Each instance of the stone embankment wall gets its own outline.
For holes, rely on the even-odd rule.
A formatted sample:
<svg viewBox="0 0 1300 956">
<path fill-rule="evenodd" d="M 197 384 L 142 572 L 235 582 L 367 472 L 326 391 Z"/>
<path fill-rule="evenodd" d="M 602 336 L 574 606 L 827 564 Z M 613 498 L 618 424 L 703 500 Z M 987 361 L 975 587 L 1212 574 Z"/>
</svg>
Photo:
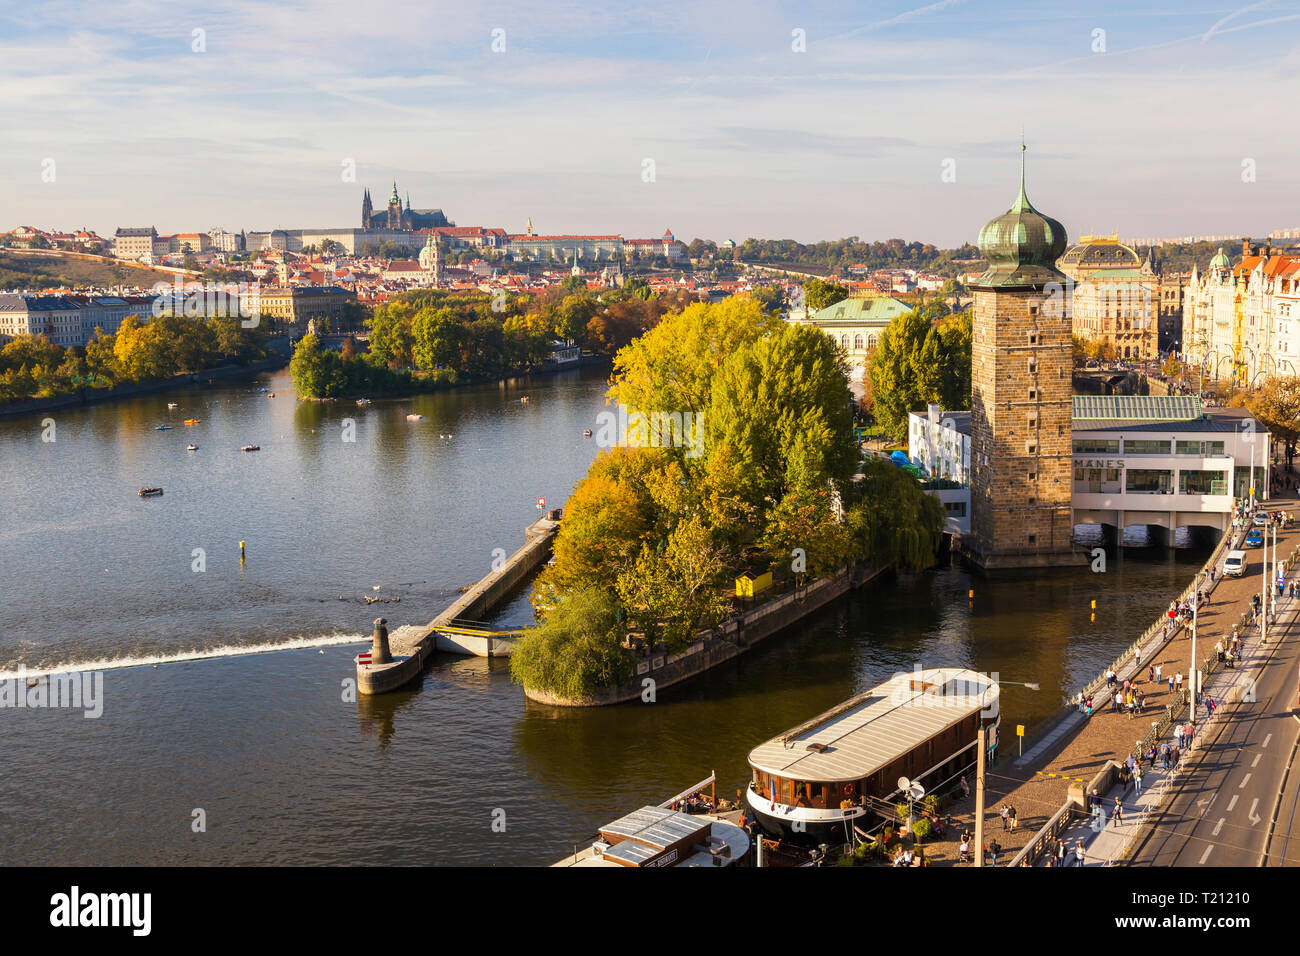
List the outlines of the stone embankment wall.
<svg viewBox="0 0 1300 956">
<path fill-rule="evenodd" d="M 636 676 L 626 684 L 605 690 L 589 698 L 579 700 L 559 697 L 544 691 L 525 688 L 526 697 L 536 702 L 557 706 L 579 707 L 612 705 L 641 699 L 648 686 L 653 686 L 655 692 L 685 680 L 746 652 L 755 644 L 796 623 L 844 594 L 883 573 L 885 568 L 869 569 L 846 569 L 762 604 L 699 635 L 697 641 L 677 654 L 657 653 L 638 660 Z"/>
</svg>

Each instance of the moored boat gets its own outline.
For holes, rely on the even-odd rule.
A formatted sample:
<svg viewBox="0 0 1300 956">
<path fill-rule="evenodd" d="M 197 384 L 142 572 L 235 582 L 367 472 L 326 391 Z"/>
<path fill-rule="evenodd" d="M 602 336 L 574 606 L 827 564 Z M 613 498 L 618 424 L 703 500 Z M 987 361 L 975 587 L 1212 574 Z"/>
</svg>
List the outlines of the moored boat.
<svg viewBox="0 0 1300 956">
<path fill-rule="evenodd" d="M 170 409 L 174 409 L 178 407 L 177 403 L 171 402 L 173 403 L 167 403 L 167 407 Z"/>
<path fill-rule="evenodd" d="M 371 400 L 363 397 L 357 400 L 356 403 L 357 406 L 367 406 L 372 404 Z"/>
<path fill-rule="evenodd" d="M 187 451 L 198 451 L 198 445 L 190 442 L 187 446 Z"/>
<path fill-rule="evenodd" d="M 197 419 L 188 419 L 184 420 L 184 425 L 195 425 L 201 421 Z"/>
<path fill-rule="evenodd" d="M 701 807 L 701 812 L 688 813 L 676 808 L 689 799 L 696 800 L 696 792 L 715 783 L 712 775 L 690 790 L 658 806 L 645 806 L 599 828 L 597 840 L 584 849 L 578 850 L 553 866 L 658 868 L 669 867 L 727 867 L 748 865 L 752 843 L 750 836 L 743 828 L 719 815 L 704 811 L 716 807 L 716 802 L 709 801 Z"/>
<path fill-rule="evenodd" d="M 142 487 L 138 493 L 140 497 L 154 497 L 163 495 L 164 492 L 162 488 L 158 487 Z"/>
<path fill-rule="evenodd" d="M 156 426 L 156 430 L 170 430 L 174 427 L 170 425 L 163 424 L 163 425 Z"/>
<path fill-rule="evenodd" d="M 240 448 L 241 452 L 253 452 L 260 451 L 260 446 L 253 444 L 248 444 Z"/>
<path fill-rule="evenodd" d="M 900 783 L 917 782 L 926 795 L 951 785 L 976 758 L 975 749 L 979 723 L 996 729 L 998 721 L 998 685 L 987 676 L 964 668 L 938 668 L 902 674 L 752 749 L 748 759 L 754 775 L 745 797 L 760 827 L 769 834 L 796 843 L 851 842 L 851 828 L 867 816 L 893 811 L 893 804 L 908 798 L 900 792 Z"/>
<path fill-rule="evenodd" d="M 424 420 L 424 416 L 420 414 L 408 414 L 405 419 L 409 422 L 418 422 Z"/>
</svg>

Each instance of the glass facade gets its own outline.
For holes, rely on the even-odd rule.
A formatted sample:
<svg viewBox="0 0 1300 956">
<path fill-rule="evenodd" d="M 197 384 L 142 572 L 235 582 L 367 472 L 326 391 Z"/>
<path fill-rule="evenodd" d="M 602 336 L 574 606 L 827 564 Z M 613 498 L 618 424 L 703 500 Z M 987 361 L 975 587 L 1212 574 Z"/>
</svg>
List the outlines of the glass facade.
<svg viewBox="0 0 1300 956">
<path fill-rule="evenodd" d="M 1170 455 L 1171 442 L 1167 440 L 1143 440 L 1125 439 L 1124 444 L 1124 453 L 1135 455 L 1145 454 L 1154 455 Z"/>
<path fill-rule="evenodd" d="M 1225 452 L 1225 443 L 1221 441 L 1180 441 L 1176 442 L 1176 454 L 1181 455 L 1196 455 L 1202 457 L 1224 456 Z"/>
<path fill-rule="evenodd" d="M 1127 493 L 1148 494 L 1167 494 L 1172 493 L 1172 473 L 1167 470 L 1139 469 L 1127 469 L 1125 479 L 1125 489 Z"/>
<path fill-rule="evenodd" d="M 1220 471 L 1194 470 L 1179 470 L 1179 494 L 1208 495 L 1227 495 L 1227 473 Z"/>
<path fill-rule="evenodd" d="M 1077 454 L 1118 454 L 1120 450 L 1120 440 L 1084 439 L 1075 439 L 1073 443 L 1073 451 Z"/>
</svg>

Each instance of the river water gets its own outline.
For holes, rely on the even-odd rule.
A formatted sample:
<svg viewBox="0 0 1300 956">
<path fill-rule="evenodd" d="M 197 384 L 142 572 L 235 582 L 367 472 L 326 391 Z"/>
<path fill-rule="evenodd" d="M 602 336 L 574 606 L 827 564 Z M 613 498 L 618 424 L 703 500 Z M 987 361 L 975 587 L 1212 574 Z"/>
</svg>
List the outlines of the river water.
<svg viewBox="0 0 1300 956">
<path fill-rule="evenodd" d="M 603 408 L 605 372 L 586 371 L 358 406 L 298 403 L 284 372 L 248 383 L 169 393 L 55 413 L 52 443 L 40 418 L 0 421 L 0 675 L 99 668 L 103 675 L 103 714 L 92 720 L 71 709 L 0 709 L 0 841 L 6 862 L 109 864 L 545 864 L 589 839 L 595 827 L 645 803 L 656 803 L 716 770 L 728 795 L 744 782 L 750 747 L 900 670 L 953 663 L 1044 685 L 1042 690 L 1003 689 L 1004 749 L 1013 748 L 1015 723 L 1032 734 L 1055 714 L 1064 696 L 1110 661 L 1170 601 L 1205 555 L 1199 551 L 1112 553 L 1106 574 L 1077 570 L 985 579 L 956 567 L 883 579 L 710 674 L 660 692 L 657 703 L 559 711 L 526 702 L 503 661 L 438 655 L 419 683 L 400 693 L 348 703 L 343 684 L 376 615 L 395 625 L 426 622 L 491 566 L 495 549 L 515 550 L 541 496 L 560 506 L 596 451 L 582 434 Z M 497 618 L 503 625 L 531 620 L 523 595 Z M 145 485 L 165 488 L 162 498 L 139 499 Z M 367 606 L 365 596 L 402 600 Z"/>
</svg>

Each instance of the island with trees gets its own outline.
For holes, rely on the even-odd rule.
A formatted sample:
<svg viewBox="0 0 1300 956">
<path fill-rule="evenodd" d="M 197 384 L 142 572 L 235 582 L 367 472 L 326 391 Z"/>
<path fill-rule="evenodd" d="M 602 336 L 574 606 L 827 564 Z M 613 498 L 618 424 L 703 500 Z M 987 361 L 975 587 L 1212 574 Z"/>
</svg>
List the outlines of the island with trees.
<svg viewBox="0 0 1300 956">
<path fill-rule="evenodd" d="M 538 577 L 531 595 L 540 623 L 519 640 L 511 656 L 512 677 L 533 695 L 577 704 L 632 681 L 640 652 L 651 647 L 676 655 L 732 614 L 736 576 L 772 574 L 775 596 L 864 562 L 917 570 L 933 564 L 943 527 L 942 506 L 909 474 L 881 458 L 862 459 L 854 429 L 853 405 L 843 353 L 829 337 L 814 327 L 784 323 L 755 299 L 734 297 L 717 304 L 695 304 L 673 313 L 616 353 L 609 402 L 647 415 L 679 415 L 704 426 L 700 445 L 650 440 L 631 433 L 614 447 L 602 449 L 566 504 L 551 563 Z"/>
</svg>

